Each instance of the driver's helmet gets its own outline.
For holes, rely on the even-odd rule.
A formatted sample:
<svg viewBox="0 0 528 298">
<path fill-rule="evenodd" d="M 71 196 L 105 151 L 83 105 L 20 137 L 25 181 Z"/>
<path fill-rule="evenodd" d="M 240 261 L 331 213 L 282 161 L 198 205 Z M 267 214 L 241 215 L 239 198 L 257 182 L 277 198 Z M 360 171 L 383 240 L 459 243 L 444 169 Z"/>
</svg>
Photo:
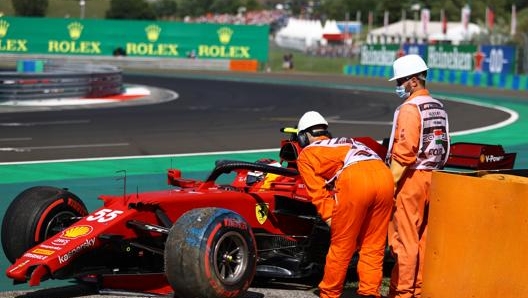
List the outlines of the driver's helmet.
<svg viewBox="0 0 528 298">
<path fill-rule="evenodd" d="M 249 186 L 261 181 L 266 177 L 266 173 L 265 173 L 261 171 L 250 171 L 247 173 L 246 184 Z M 256 161 L 256 163 L 259 163 L 274 166 L 281 167 L 281 163 L 275 160 L 267 158 L 262 158 Z"/>
</svg>

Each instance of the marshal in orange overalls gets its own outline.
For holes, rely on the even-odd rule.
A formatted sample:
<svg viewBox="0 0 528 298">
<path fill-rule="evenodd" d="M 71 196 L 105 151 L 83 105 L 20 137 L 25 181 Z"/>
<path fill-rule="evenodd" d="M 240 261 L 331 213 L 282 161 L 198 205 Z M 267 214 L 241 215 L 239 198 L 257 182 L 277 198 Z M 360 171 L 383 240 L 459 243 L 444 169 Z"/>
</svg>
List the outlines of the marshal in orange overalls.
<svg viewBox="0 0 528 298">
<path fill-rule="evenodd" d="M 395 200 L 395 211 L 389 226 L 388 238 L 390 247 L 397 261 L 392 271 L 389 298 L 421 298 L 423 264 L 425 253 L 425 246 L 427 231 L 427 213 L 429 202 L 429 191 L 433 169 L 443 167 L 449 146 L 449 141 L 446 137 L 446 131 L 448 131 L 447 114 L 439 113 L 445 120 L 445 126 L 440 126 L 431 133 L 440 132 L 438 141 L 444 145 L 443 159 L 437 160 L 441 157 L 429 157 L 438 163 L 431 169 L 424 166 L 434 164 L 423 153 L 419 153 L 423 146 L 421 140 L 425 138 L 423 117 L 417 106 L 408 102 L 421 97 L 431 97 L 427 89 L 423 89 L 413 93 L 400 107 L 394 125 L 392 135 L 393 143 L 389 153 L 391 158 L 391 169 L 395 163 L 406 168 L 397 184 Z"/>
<path fill-rule="evenodd" d="M 324 276 L 319 285 L 320 297 L 329 297 L 336 298 L 341 296 L 349 264 L 355 252 L 359 251 L 359 261 L 357 269 L 359 277 L 358 295 L 373 295 L 379 298 L 382 278 L 382 271 L 388 224 L 393 205 L 394 184 L 392 175 L 389 169 L 371 149 L 358 142 L 347 138 L 339 138 L 329 139 L 323 137 L 303 149 L 297 161 L 298 168 L 312 201 L 324 221 L 331 219 L 331 241 L 324 270 Z M 333 191 L 327 188 L 329 181 L 333 181 L 335 185 Z M 374 153 L 375 158 L 365 159 L 365 155 Z"/>
</svg>

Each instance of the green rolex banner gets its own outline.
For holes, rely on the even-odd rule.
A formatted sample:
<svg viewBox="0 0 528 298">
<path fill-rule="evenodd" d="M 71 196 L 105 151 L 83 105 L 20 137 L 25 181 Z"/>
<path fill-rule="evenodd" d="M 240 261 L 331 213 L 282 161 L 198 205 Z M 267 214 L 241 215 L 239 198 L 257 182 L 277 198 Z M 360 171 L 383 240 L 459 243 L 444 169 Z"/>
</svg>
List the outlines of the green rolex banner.
<svg viewBox="0 0 528 298">
<path fill-rule="evenodd" d="M 104 20 L 84 19 L 68 19 L 13 17 L 1 17 L 0 22 L 0 53 L 29 54 L 95 55 L 112 55 L 117 48 L 125 50 L 127 56 L 158 57 L 175 57 L 182 58 L 191 56 L 196 58 L 268 61 L 268 41 L 269 26 L 220 24 L 204 24 L 157 21 Z"/>
</svg>

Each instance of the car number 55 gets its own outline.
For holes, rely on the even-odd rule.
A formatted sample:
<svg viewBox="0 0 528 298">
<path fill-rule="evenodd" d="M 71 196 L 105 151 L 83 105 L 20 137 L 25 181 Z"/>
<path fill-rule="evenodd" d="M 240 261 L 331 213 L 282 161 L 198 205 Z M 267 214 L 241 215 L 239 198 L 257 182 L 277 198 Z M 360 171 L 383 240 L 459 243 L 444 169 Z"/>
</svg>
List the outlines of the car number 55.
<svg viewBox="0 0 528 298">
<path fill-rule="evenodd" d="M 123 213 L 124 212 L 120 210 L 102 209 L 87 217 L 86 221 L 96 221 L 100 223 L 102 223 L 110 221 L 116 218 L 118 215 Z"/>
</svg>

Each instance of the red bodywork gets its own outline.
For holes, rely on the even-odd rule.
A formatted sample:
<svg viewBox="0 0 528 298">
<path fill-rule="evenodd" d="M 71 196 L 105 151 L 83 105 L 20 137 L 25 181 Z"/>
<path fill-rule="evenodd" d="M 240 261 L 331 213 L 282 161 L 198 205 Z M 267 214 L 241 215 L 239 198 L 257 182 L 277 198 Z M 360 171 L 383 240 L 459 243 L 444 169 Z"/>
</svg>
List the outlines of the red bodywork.
<svg viewBox="0 0 528 298">
<path fill-rule="evenodd" d="M 156 261 L 145 256 L 159 255 L 162 248 L 156 248 L 155 242 L 162 243 L 171 223 L 175 223 L 182 214 L 192 209 L 206 207 L 219 207 L 234 211 L 243 217 L 256 235 L 279 236 L 282 240 L 297 243 L 299 239 L 309 239 L 313 232 L 313 224 L 307 224 L 315 215 L 303 184 L 296 172 L 295 161 L 301 149 L 295 141 L 283 140 L 280 155 L 283 168 L 290 171 L 288 175 L 273 174 L 249 186 L 246 180 L 251 167 L 243 166 L 214 171 L 208 179 L 202 181 L 183 178 L 178 169 L 169 169 L 167 179 L 174 189 L 122 195 L 102 195 L 103 206 L 70 226 L 27 251 L 6 270 L 7 276 L 17 282 L 28 282 L 32 287 L 49 278 L 74 278 L 87 281 L 93 280 L 99 282 L 101 287 L 160 294 L 167 294 L 173 292 L 162 271 L 142 269 L 141 264 Z M 464 143 L 452 145 L 450 161 L 453 165 L 476 169 L 487 162 L 481 156 L 505 156 L 501 159 L 491 159 L 487 161 L 512 161 L 500 146 Z M 387 148 L 369 137 L 355 138 L 373 148 L 384 159 Z M 226 172 L 235 172 L 234 178 L 230 184 L 218 184 L 216 177 Z M 117 258 L 138 263 L 137 269 L 121 271 Z M 259 215 L 259 206 L 266 205 L 268 211 L 266 219 Z M 501 166 L 514 167 L 512 162 Z M 221 169 L 220 162 L 215 169 Z M 98 264 L 99 259 L 105 260 Z"/>
<path fill-rule="evenodd" d="M 288 235 L 293 234 L 309 235 L 310 231 L 309 227 L 298 222 L 293 218 L 269 213 L 266 221 L 262 224 L 258 222 L 255 209 L 257 204 L 268 204 L 269 210 L 276 210 L 274 196 L 278 195 L 309 204 L 303 185 L 299 179 L 288 177 L 278 177 L 268 190 L 259 189 L 262 181 L 246 190 L 228 190 L 211 182 L 190 181 L 177 176 L 178 171 L 170 170 L 169 179 L 173 185 L 183 187 L 179 189 L 175 189 L 144 193 L 130 194 L 126 197 L 105 195 L 101 196 L 104 205 L 62 232 L 48 239 L 28 251 L 5 271 L 8 277 L 21 282 L 28 281 L 31 286 L 39 285 L 41 280 L 53 276 L 56 271 L 67 266 L 83 253 L 99 249 L 111 240 L 112 235 L 117 235 L 124 240 L 138 238 L 137 231 L 129 227 L 129 222 L 134 221 L 162 225 L 154 210 L 161 210 L 168 215 L 171 222 L 175 222 L 183 213 L 191 209 L 204 207 L 219 207 L 232 210 L 243 216 L 250 225 L 274 234 Z M 167 294 L 172 291 L 164 279 L 163 274 L 145 274 L 154 280 L 147 283 L 143 281 L 139 283 L 130 282 L 136 278 L 129 274 L 121 276 L 118 272 L 103 278 L 103 286 L 111 288 L 123 288 L 130 290 Z M 237 180 L 246 174 L 247 170 L 237 173 L 234 185 L 245 183 Z M 157 232 L 153 231 L 151 236 L 156 237 Z M 34 267 L 33 271 L 27 270 Z"/>
<path fill-rule="evenodd" d="M 68 267 L 76 267 L 80 257 L 94 251 L 106 250 L 117 241 L 128 246 L 138 238 L 149 234 L 153 238 L 159 238 L 164 229 L 167 221 L 173 223 L 184 213 L 192 209 L 205 207 L 217 207 L 232 210 L 241 215 L 253 229 L 275 235 L 282 235 L 287 239 L 292 235 L 310 235 L 312 227 L 301 219 L 277 212 L 276 198 L 288 199 L 307 206 L 311 205 L 303 185 L 298 176 L 285 176 L 277 175 L 264 187 L 265 179 L 250 186 L 245 181 L 250 168 L 233 169 L 236 174 L 231 184 L 217 184 L 214 178 L 203 181 L 182 178 L 180 169 L 168 169 L 168 183 L 176 187 L 172 189 L 125 195 L 102 195 L 98 198 L 103 201 L 103 206 L 64 230 L 32 248 L 22 255 L 6 271 L 7 276 L 17 282 L 27 282 L 32 286 L 39 285 L 42 280 L 53 278 L 63 278 L 61 271 Z M 118 269 L 106 268 L 101 275 L 97 271 L 78 274 L 83 271 L 77 269 L 75 275 L 65 277 L 75 277 L 85 281 L 96 280 L 105 288 L 161 294 L 167 294 L 173 291 L 167 282 L 163 272 L 127 272 L 123 274 Z M 256 207 L 263 204 L 267 205 L 269 212 L 264 222 L 259 222 Z M 295 142 L 283 141 L 293 149 L 294 158 L 300 149 Z M 136 248 L 132 257 L 141 258 L 145 252 Z M 295 160 L 290 160 L 289 167 L 294 166 Z M 80 264 L 86 265 L 86 260 L 82 260 Z M 136 229 L 137 225 L 145 228 Z M 168 218 L 160 217 L 160 213 Z M 128 250 L 124 247 L 123 254 Z"/>
<path fill-rule="evenodd" d="M 516 157 L 516 153 L 506 153 L 501 145 L 494 145 L 474 143 L 461 142 L 451 145 L 450 150 L 450 154 L 448 162 L 448 166 L 477 170 L 508 169 L 513 169 Z"/>
</svg>

